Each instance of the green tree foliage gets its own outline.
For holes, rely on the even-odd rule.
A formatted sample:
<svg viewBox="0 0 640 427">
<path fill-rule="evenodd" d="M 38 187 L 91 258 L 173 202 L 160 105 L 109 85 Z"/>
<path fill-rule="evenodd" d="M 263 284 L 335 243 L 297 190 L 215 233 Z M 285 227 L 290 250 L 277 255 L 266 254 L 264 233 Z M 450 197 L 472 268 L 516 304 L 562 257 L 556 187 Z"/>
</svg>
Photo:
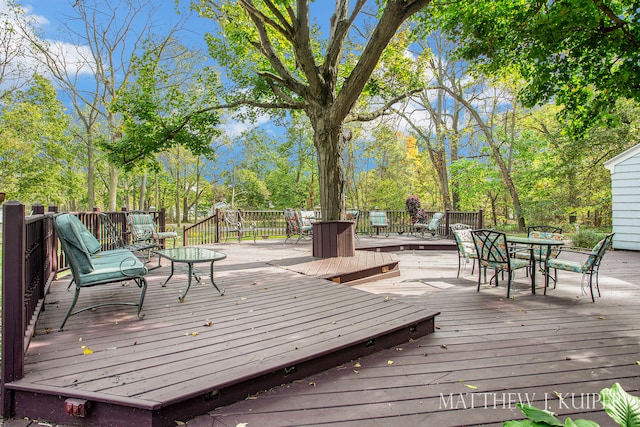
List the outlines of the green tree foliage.
<svg viewBox="0 0 640 427">
<path fill-rule="evenodd" d="M 550 2 L 542 0 L 481 0 L 472 2 L 453 2 L 429 11 L 436 15 L 435 27 L 443 27 L 458 44 L 458 54 L 462 57 L 480 64 L 482 69 L 490 73 L 498 72 L 511 74 L 517 70 L 527 83 L 521 94 L 522 101 L 529 106 L 552 100 L 565 107 L 564 111 L 571 119 L 571 134 L 581 134 L 599 118 L 607 118 L 619 98 L 640 100 L 640 87 L 637 77 L 640 73 L 640 34 L 638 2 L 633 0 L 563 0 Z"/>
<path fill-rule="evenodd" d="M 220 133 L 218 129 L 219 119 L 217 113 L 207 107 L 216 103 L 217 73 L 208 67 L 201 67 L 202 57 L 172 39 L 168 39 L 157 45 L 149 41 L 145 44 L 144 53 L 138 58 L 134 58 L 134 70 L 135 80 L 118 90 L 118 96 L 112 105 L 112 111 L 122 114 L 123 120 L 123 137 L 113 143 L 103 145 L 103 149 L 107 151 L 112 162 L 130 169 L 136 164 L 155 163 L 155 155 L 174 146 L 182 146 L 188 149 L 195 155 L 212 156 L 214 151 L 211 145 L 211 140 Z"/>
<path fill-rule="evenodd" d="M 355 185 L 359 190 L 359 206 L 365 206 L 371 208 L 403 210 L 406 197 L 410 196 L 412 177 L 414 173 L 414 163 L 408 154 L 405 137 L 400 135 L 388 126 L 381 126 L 373 130 L 370 137 L 365 133 L 359 138 L 353 140 L 359 149 L 360 169 Z"/>
<path fill-rule="evenodd" d="M 68 130 L 70 123 L 69 118 L 64 112 L 62 104 L 57 100 L 55 91 L 50 82 L 40 75 L 34 75 L 31 86 L 23 90 L 17 90 L 5 97 L 0 109 L 0 190 L 7 193 L 7 197 L 25 202 L 36 202 L 61 204 L 79 197 L 80 192 L 78 171 L 79 167 L 70 151 Z"/>
</svg>

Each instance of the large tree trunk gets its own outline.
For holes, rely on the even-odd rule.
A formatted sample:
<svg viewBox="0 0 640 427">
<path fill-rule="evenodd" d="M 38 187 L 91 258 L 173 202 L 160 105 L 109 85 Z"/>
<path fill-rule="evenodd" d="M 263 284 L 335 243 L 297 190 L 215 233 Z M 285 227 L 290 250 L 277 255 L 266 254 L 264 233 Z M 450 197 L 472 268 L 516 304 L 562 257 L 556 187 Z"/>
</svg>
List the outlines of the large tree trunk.
<svg viewBox="0 0 640 427">
<path fill-rule="evenodd" d="M 314 129 L 314 144 L 317 150 L 318 158 L 319 183 L 322 220 L 338 220 L 345 219 L 346 210 L 345 189 L 345 172 L 342 158 L 343 142 L 340 136 L 341 123 L 336 123 L 326 111 L 320 114 L 310 114 L 311 123 Z"/>
</svg>

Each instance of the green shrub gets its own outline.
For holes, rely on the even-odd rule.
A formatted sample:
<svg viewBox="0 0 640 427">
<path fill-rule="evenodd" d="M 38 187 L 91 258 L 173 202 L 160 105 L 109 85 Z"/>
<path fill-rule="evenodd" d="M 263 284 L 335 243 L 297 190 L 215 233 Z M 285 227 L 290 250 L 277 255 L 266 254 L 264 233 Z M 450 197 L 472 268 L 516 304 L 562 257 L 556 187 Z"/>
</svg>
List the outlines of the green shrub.
<svg viewBox="0 0 640 427">
<path fill-rule="evenodd" d="M 596 233 L 595 231 L 587 229 L 578 229 L 576 233 L 572 237 L 572 246 L 576 247 L 585 248 L 591 249 L 601 240 L 605 237 L 605 234 L 600 233 Z"/>
</svg>

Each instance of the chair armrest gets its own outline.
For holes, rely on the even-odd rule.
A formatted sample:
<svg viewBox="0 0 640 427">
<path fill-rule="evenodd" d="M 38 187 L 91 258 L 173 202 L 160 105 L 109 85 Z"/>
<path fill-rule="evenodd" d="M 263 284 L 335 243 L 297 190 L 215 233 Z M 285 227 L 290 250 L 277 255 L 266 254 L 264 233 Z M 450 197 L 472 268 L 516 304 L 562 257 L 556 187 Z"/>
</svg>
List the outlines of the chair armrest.
<svg viewBox="0 0 640 427">
<path fill-rule="evenodd" d="M 565 252 L 575 253 L 587 255 L 591 254 L 593 252 L 592 249 L 587 248 L 575 247 L 565 246 L 561 246 L 557 248 L 558 251 Z"/>
</svg>

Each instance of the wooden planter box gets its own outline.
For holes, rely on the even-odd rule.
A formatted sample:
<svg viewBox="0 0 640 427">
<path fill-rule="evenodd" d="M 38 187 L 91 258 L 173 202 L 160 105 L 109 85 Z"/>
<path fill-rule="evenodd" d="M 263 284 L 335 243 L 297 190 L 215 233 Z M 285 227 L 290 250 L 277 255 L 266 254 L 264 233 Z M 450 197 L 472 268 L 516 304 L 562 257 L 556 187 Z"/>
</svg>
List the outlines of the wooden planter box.
<svg viewBox="0 0 640 427">
<path fill-rule="evenodd" d="M 351 221 L 323 221 L 313 223 L 313 249 L 312 256 L 318 258 L 343 257 L 348 257 L 355 256 L 355 244 L 354 223 Z"/>
</svg>

